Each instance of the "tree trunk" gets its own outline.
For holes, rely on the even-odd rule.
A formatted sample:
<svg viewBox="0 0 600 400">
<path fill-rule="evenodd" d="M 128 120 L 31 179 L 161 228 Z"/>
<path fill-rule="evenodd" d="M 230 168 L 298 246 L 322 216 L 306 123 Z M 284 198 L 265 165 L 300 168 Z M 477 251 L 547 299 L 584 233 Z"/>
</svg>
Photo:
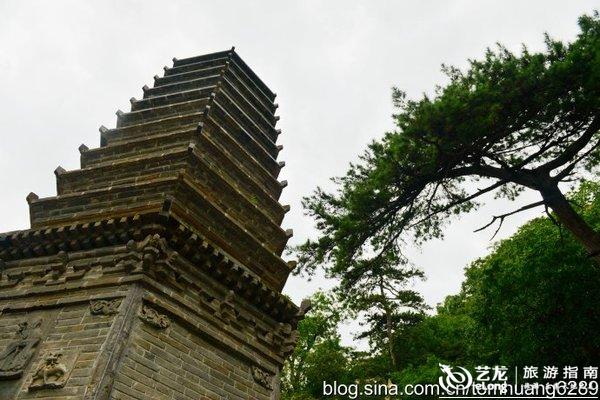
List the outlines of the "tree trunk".
<svg viewBox="0 0 600 400">
<path fill-rule="evenodd" d="M 595 259 L 598 264 L 600 264 L 600 234 L 592 229 L 582 217 L 573 208 L 571 204 L 566 198 L 557 186 L 544 188 L 540 191 L 545 202 L 554 212 L 559 220 L 575 237 L 584 247 L 588 251 L 589 255 Z"/>
<path fill-rule="evenodd" d="M 391 360 L 394 370 L 398 369 L 397 368 L 397 363 L 394 350 L 393 341 L 393 334 L 392 325 L 391 314 L 389 310 L 386 310 L 386 327 L 388 339 L 388 346 Z"/>
<path fill-rule="evenodd" d="M 380 279 L 379 286 L 380 291 L 381 299 L 383 303 L 386 320 L 386 332 L 388 340 L 388 349 L 393 368 L 396 370 L 397 368 L 397 363 L 394 351 L 393 340 L 393 334 L 392 317 L 390 307 L 387 298 L 385 294 L 383 282 L 381 277 Z"/>
</svg>

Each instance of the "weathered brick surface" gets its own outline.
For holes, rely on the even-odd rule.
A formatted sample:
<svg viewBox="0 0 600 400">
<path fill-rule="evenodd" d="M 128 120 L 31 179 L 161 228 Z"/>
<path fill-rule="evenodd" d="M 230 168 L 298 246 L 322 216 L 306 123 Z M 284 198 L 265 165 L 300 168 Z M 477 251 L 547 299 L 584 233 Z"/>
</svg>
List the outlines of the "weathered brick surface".
<svg viewBox="0 0 600 400">
<path fill-rule="evenodd" d="M 280 294 L 291 268 L 280 256 L 291 233 L 279 227 L 287 209 L 277 201 L 285 184 L 276 181 L 283 164 L 276 161 L 278 153 L 274 95 L 233 50 L 175 61 L 162 77 L 155 77 L 154 88 L 144 87 L 144 99 L 131 99 L 131 112 L 118 111 L 116 129 L 101 128 L 101 147 L 93 150 L 81 145 L 81 170 L 70 171 L 56 168 L 57 196 L 40 199 L 33 193 L 28 196 L 32 229 L 0 234 L 0 399 L 218 399 L 273 400 L 278 398 L 277 374 L 286 356 L 293 350 L 298 320 L 305 313 Z"/>
<path fill-rule="evenodd" d="M 0 319 L 0 349 L 4 349 L 13 341 L 19 323 L 40 319 L 42 323 L 41 328 L 43 334 L 32 358 L 28 365 L 22 378 L 18 380 L 8 381 L 0 381 L 0 397 L 4 399 L 25 399 L 40 398 L 55 399 L 59 398 L 72 399 L 82 399 L 96 360 L 110 330 L 114 316 L 102 316 L 90 315 L 90 305 L 85 303 L 77 305 L 68 306 L 52 309 L 29 312 L 4 314 Z M 60 352 L 64 355 L 71 354 L 75 355 L 75 361 L 67 365 L 69 377 L 64 387 L 56 389 L 45 389 L 29 392 L 28 387 L 36 368 L 43 360 L 44 355 L 52 352 Z"/>
<path fill-rule="evenodd" d="M 273 219 L 255 204 L 254 197 L 249 198 L 241 192 L 220 173 L 220 169 L 214 168 L 203 159 L 202 153 L 194 147 L 184 147 L 150 155 L 126 158 L 112 164 L 64 173 L 58 177 L 58 192 L 63 195 L 73 193 L 105 188 L 109 185 L 120 186 L 152 181 L 175 176 L 182 171 L 186 171 L 193 179 L 194 186 L 213 204 L 217 206 L 223 213 L 233 217 L 260 242 L 265 244 L 272 251 L 280 253 L 287 242 L 286 234 Z"/>
<path fill-rule="evenodd" d="M 250 365 L 231 355 L 226 348 L 220 348 L 204 340 L 175 322 L 165 330 L 159 330 L 139 321 L 134 328 L 128 350 L 115 383 L 114 399 L 138 398 L 143 399 L 198 399 L 202 398 L 215 399 L 269 399 L 271 392 L 254 381 Z"/>
<path fill-rule="evenodd" d="M 0 352 L 14 342 L 19 323 L 41 320 L 39 340 L 21 378 L 14 380 L 0 381 L 0 398 L 80 398 L 105 391 L 114 398 L 205 399 L 271 399 L 275 376 L 289 347 L 286 316 L 275 317 L 261 310 L 251 301 L 255 296 L 244 298 L 225 284 L 228 279 L 216 279 L 208 274 L 216 268 L 207 264 L 205 272 L 172 251 L 165 240 L 156 264 L 144 269 L 142 260 L 131 254 L 145 254 L 144 248 L 130 249 L 120 246 L 67 254 L 66 269 L 54 276 L 48 271 L 60 261 L 60 257 L 47 257 L 13 261 L 7 264 L 2 281 L 15 272 L 23 276 L 15 286 L 0 290 Z M 63 387 L 33 390 L 29 388 L 40 365 L 52 353 L 62 353 L 68 377 Z M 165 328 L 154 326 L 142 317 L 143 306 L 149 306 L 169 322 Z M 112 314 L 93 313 L 93 304 L 101 301 L 118 303 Z M 269 377 L 267 384 L 256 379 L 252 371 L 257 368 Z M 87 266 L 85 274 L 75 277 L 71 274 L 77 266 Z"/>
<path fill-rule="evenodd" d="M 258 161 L 257 156 L 249 153 L 229 134 L 216 118 L 210 117 L 207 122 L 203 131 L 210 139 L 213 142 L 219 146 L 224 153 L 230 154 L 232 159 L 237 160 L 241 169 L 242 169 L 250 176 L 254 177 L 265 189 L 269 193 L 275 198 L 279 198 L 281 192 L 281 188 L 276 178 L 280 169 L 278 165 L 268 169 Z"/>
</svg>

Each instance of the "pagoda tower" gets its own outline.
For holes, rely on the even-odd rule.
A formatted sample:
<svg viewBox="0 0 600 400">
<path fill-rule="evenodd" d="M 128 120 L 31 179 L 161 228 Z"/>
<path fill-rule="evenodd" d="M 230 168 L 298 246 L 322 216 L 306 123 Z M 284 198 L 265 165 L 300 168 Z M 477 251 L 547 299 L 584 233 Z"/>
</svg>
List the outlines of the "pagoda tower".
<svg viewBox="0 0 600 400">
<path fill-rule="evenodd" d="M 277 161 L 279 151 L 275 95 L 233 50 L 174 60 L 162 77 L 154 76 L 154 87 L 143 86 L 143 99 L 131 98 L 131 112 L 118 111 L 115 129 L 101 128 L 100 148 L 80 146 L 81 168 L 74 171 L 56 168 L 57 196 L 41 198 L 31 192 L 27 197 L 30 210 L 31 229 L 0 234 L 0 399 L 278 399 L 278 375 L 285 357 L 294 349 L 297 323 L 308 307 L 298 307 L 280 293 L 293 266 L 280 257 L 292 232 L 279 227 L 288 208 L 277 201 L 287 182 L 276 179 L 284 163 Z"/>
</svg>

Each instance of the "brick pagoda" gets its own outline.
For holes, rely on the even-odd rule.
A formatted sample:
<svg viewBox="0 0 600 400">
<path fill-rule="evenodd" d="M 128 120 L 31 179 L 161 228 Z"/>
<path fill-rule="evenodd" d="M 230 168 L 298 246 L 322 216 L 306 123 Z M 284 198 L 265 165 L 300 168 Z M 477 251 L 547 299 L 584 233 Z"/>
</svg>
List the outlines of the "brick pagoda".
<svg viewBox="0 0 600 400">
<path fill-rule="evenodd" d="M 284 163 L 276 161 L 279 153 L 275 95 L 233 50 L 173 61 L 173 68 L 164 67 L 164 77 L 155 76 L 153 88 L 143 87 L 143 99 L 131 99 L 131 112 L 117 111 L 116 129 L 101 128 L 101 146 L 93 149 L 80 145 L 81 170 L 56 169 L 57 197 L 40 198 L 33 193 L 26 197 L 30 207 L 31 229 L 0 234 L 0 399 L 274 399 L 278 397 L 278 375 L 284 359 L 294 346 L 296 324 L 307 308 L 298 308 L 280 293 L 293 266 L 280 258 L 291 232 L 279 227 L 288 208 L 277 201 L 286 183 L 276 180 Z"/>
</svg>

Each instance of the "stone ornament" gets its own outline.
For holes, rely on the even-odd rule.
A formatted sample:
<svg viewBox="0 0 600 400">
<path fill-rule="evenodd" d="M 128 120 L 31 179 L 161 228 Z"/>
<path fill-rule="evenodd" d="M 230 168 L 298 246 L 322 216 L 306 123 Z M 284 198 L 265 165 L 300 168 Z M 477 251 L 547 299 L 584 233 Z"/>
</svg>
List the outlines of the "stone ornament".
<svg viewBox="0 0 600 400">
<path fill-rule="evenodd" d="M 147 235 L 140 243 L 130 239 L 126 245 L 127 252 L 116 260 L 116 268 L 121 269 L 130 274 L 145 274 L 162 283 L 168 282 L 179 290 L 183 290 L 182 281 L 182 277 L 175 266 L 175 261 L 179 256 L 178 252 L 171 249 L 167 244 L 166 240 L 158 234 Z"/>
<path fill-rule="evenodd" d="M 156 328 L 161 329 L 165 329 L 170 326 L 170 320 L 166 315 L 158 313 L 156 310 L 147 305 L 143 305 L 139 315 L 139 318 L 146 323 Z"/>
<path fill-rule="evenodd" d="M 82 279 L 91 268 L 91 263 L 87 262 L 75 261 L 70 260 L 69 254 L 66 252 L 61 250 L 56 255 L 56 260 L 50 263 L 45 266 L 41 275 L 33 279 L 33 284 L 43 284 L 47 286 L 58 285 L 77 279 Z"/>
<path fill-rule="evenodd" d="M 31 321 L 27 321 L 19 323 L 19 327 L 14 339 L 0 354 L 0 379 L 4 380 L 20 378 L 33 355 L 38 344 L 41 338 L 41 330 L 40 332 L 41 319 Z"/>
<path fill-rule="evenodd" d="M 278 325 L 277 332 L 278 336 L 284 339 L 279 343 L 279 348 L 284 357 L 286 357 L 294 351 L 298 337 L 298 330 L 293 330 L 291 325 L 286 323 L 281 323 Z"/>
<path fill-rule="evenodd" d="M 173 269 L 172 264 L 178 253 L 170 249 L 167 245 L 166 240 L 157 234 L 149 235 L 139 243 L 131 240 L 127 243 L 126 247 L 128 251 L 117 263 L 117 267 L 121 267 L 130 273 L 152 272 L 159 278 L 167 278 L 173 274 Z"/>
<path fill-rule="evenodd" d="M 0 259 L 0 288 L 4 288 L 13 287 L 20 283 L 24 276 L 23 272 L 19 271 L 20 272 L 13 272 L 12 274 L 7 271 L 6 264 L 4 260 Z"/>
<path fill-rule="evenodd" d="M 299 309 L 291 323 L 279 323 L 274 331 L 265 332 L 263 339 L 268 343 L 274 346 L 277 350 L 284 358 L 290 355 L 294 351 L 298 338 L 299 334 L 297 330 L 297 325 L 311 309 L 312 305 L 310 299 L 304 299 L 301 303 Z"/>
<path fill-rule="evenodd" d="M 56 280 L 67 271 L 67 268 L 69 260 L 68 254 L 64 251 L 60 251 L 57 255 L 59 259 L 59 262 L 55 263 L 50 266 L 52 278 Z"/>
<path fill-rule="evenodd" d="M 312 308 L 312 304 L 310 299 L 304 298 L 301 302 L 301 304 L 298 311 L 296 315 L 296 320 L 300 320 L 304 318 L 304 317 Z"/>
<path fill-rule="evenodd" d="M 33 374 L 28 389 L 29 391 L 45 389 L 55 389 L 64 387 L 68 379 L 70 372 L 75 362 L 76 354 L 71 354 L 65 355 L 60 352 L 50 352 L 42 358 L 42 360 L 40 364 Z"/>
<path fill-rule="evenodd" d="M 111 300 L 94 300 L 90 302 L 90 310 L 91 314 L 96 315 L 108 315 L 117 314 L 121 303 L 121 299 L 115 299 Z"/>
<path fill-rule="evenodd" d="M 106 400 L 126 396 L 119 384 L 132 377 L 140 398 L 167 396 L 156 391 L 156 383 L 172 378 L 162 362 L 169 351 L 168 344 L 190 357 L 179 357 L 191 366 L 224 356 L 224 363 L 205 363 L 209 371 L 199 371 L 214 377 L 225 370 L 226 379 L 219 379 L 214 397 L 233 397 L 243 389 L 242 397 L 253 400 L 277 393 L 282 359 L 278 353 L 290 347 L 283 337 L 295 329 L 296 306 L 280 292 L 292 267 L 280 257 L 292 231 L 277 227 L 288 208 L 277 204 L 278 193 L 286 185 L 275 177 L 285 163 L 276 161 L 278 132 L 275 128 L 275 95 L 232 50 L 176 63 L 166 76 L 157 79 L 156 89 L 145 87 L 146 97 L 162 96 L 160 101 L 133 100 L 132 113 L 118 112 L 116 128 L 100 127 L 100 147 L 112 149 L 95 151 L 81 145 L 81 170 L 69 172 L 60 167 L 56 169 L 57 196 L 41 199 L 35 194 L 28 195 L 31 228 L 0 235 L 0 269 L 0 291 L 7 306 L 1 320 L 5 323 L 0 348 L 0 353 L 13 341 L 18 322 L 43 317 L 40 338 L 32 345 L 20 345 L 0 356 L 0 366 L 24 358 L 26 362 L 19 380 L 0 381 L 0 398 L 25 398 Z M 148 340 L 146 359 L 159 370 L 144 379 L 128 369 L 127 363 L 139 340 L 138 332 Z M 185 392 L 206 393 L 206 381 L 186 380 Z M 249 139 L 242 131 L 256 116 L 260 132 Z M 249 95 L 265 107 L 256 110 L 244 99 Z M 185 336 L 184 344 L 173 343 L 168 334 Z M 197 78 L 187 85 L 188 78 L 180 71 L 192 71 Z M 143 140 L 148 127 L 157 140 Z M 180 145 L 184 135 L 193 146 Z M 205 92 L 206 80 L 215 88 Z M 55 320 L 64 322 L 60 327 L 51 326 Z"/>
<path fill-rule="evenodd" d="M 252 375 L 255 381 L 262 386 L 269 390 L 273 390 L 273 382 L 272 384 L 273 377 L 270 373 L 257 366 L 252 366 Z"/>
<path fill-rule="evenodd" d="M 214 313 L 217 317 L 221 318 L 224 322 L 228 324 L 238 319 L 238 313 L 235 308 L 235 304 L 233 300 L 235 295 L 234 291 L 229 290 L 222 301 L 215 299 L 211 300 L 211 306 L 213 307 Z"/>
<path fill-rule="evenodd" d="M 41 276 L 33 281 L 36 284 L 41 284 L 50 285 L 57 284 L 65 282 L 65 274 L 69 266 L 69 258 L 68 254 L 64 251 L 59 251 L 56 256 L 57 260 L 48 264 L 45 269 L 45 273 Z"/>
</svg>

